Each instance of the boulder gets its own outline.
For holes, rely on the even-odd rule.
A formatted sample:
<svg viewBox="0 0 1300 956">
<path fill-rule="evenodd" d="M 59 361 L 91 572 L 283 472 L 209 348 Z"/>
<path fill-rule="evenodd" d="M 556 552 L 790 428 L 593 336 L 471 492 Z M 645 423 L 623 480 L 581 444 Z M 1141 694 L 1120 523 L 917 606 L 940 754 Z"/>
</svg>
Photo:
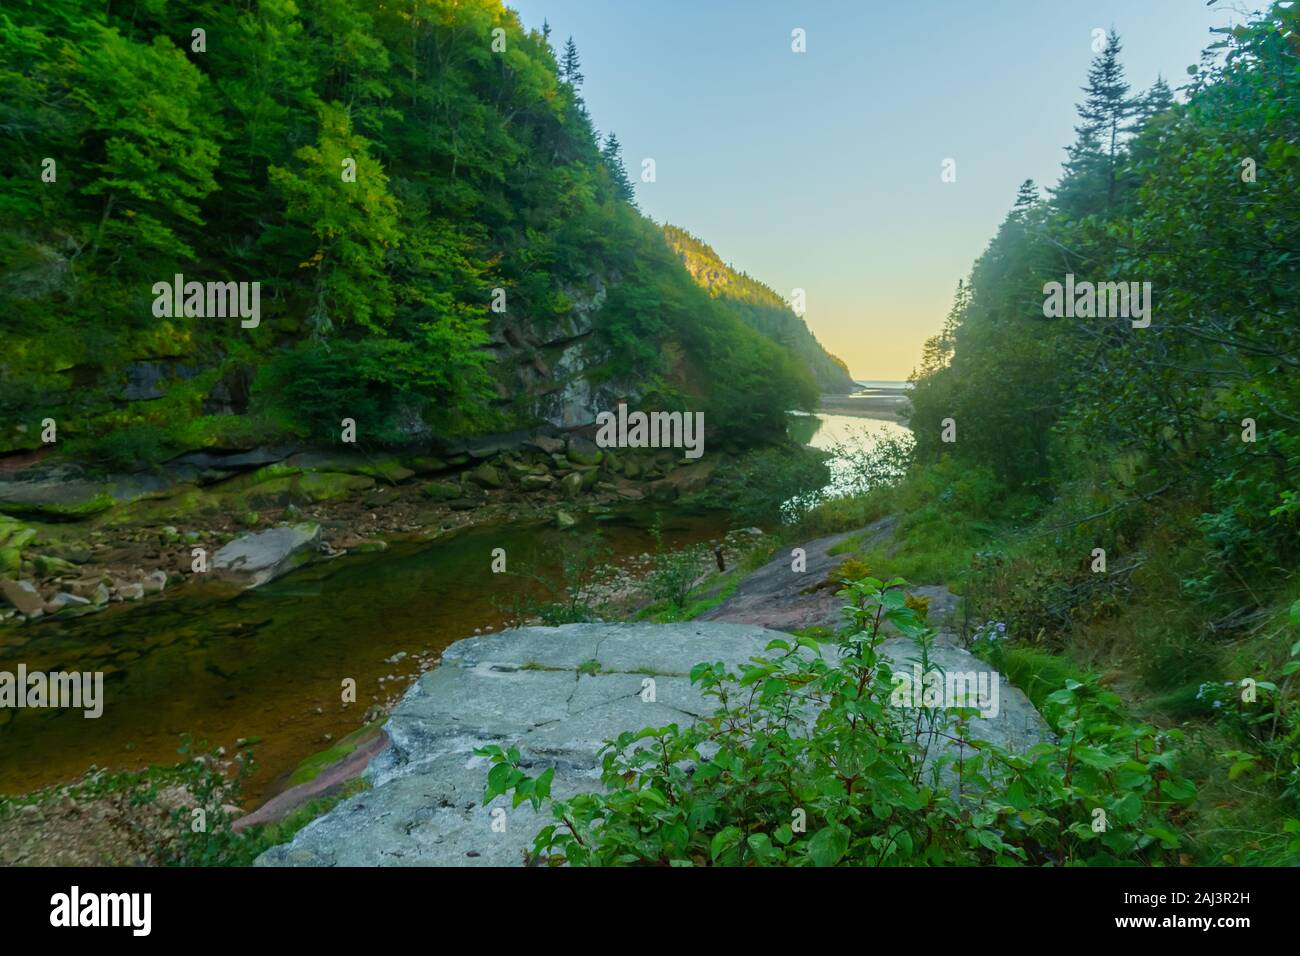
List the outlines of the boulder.
<svg viewBox="0 0 1300 956">
<path fill-rule="evenodd" d="M 485 489 L 499 489 L 505 485 L 505 478 L 497 468 L 488 462 L 483 462 L 468 473 L 468 480 Z"/>
<path fill-rule="evenodd" d="M 220 577 L 237 582 L 246 588 L 260 586 L 308 562 L 319 549 L 321 526 L 314 523 L 302 523 L 241 536 L 222 547 L 213 557 L 212 570 Z"/>
<path fill-rule="evenodd" d="M 597 465 L 603 460 L 603 452 L 596 444 L 589 439 L 579 436 L 575 436 L 568 441 L 567 456 L 572 463 L 583 465 Z"/>
<path fill-rule="evenodd" d="M 0 579 L 0 595 L 12 606 L 21 613 L 28 616 L 38 616 L 44 612 L 45 603 L 33 583 L 25 580 Z"/>
<path fill-rule="evenodd" d="M 548 455 L 561 454 L 564 450 L 565 444 L 563 439 L 542 435 L 538 435 L 530 439 L 527 444 L 540 450 Z"/>
<path fill-rule="evenodd" d="M 555 517 L 555 526 L 561 529 L 568 529 L 577 525 L 577 519 L 572 515 L 567 512 L 561 510 L 556 512 Z"/>
<path fill-rule="evenodd" d="M 578 472 L 572 472 L 564 477 L 560 482 L 562 490 L 567 497 L 571 498 L 575 498 L 581 493 L 583 486 L 583 475 Z"/>
<path fill-rule="evenodd" d="M 445 501 L 460 497 L 462 493 L 460 485 L 443 481 L 434 481 L 425 485 L 422 490 L 423 495 L 435 501 Z"/>
</svg>

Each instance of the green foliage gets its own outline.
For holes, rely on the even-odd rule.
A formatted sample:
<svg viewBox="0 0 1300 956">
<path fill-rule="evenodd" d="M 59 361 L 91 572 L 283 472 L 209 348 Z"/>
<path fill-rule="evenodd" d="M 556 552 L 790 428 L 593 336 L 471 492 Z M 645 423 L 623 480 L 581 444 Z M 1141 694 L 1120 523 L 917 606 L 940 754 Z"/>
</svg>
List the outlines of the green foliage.
<svg viewBox="0 0 1300 956">
<path fill-rule="evenodd" d="M 536 569 L 506 572 L 519 579 L 523 586 L 511 592 L 507 613 L 512 626 L 535 624 L 550 626 L 601 620 L 597 594 L 615 578 L 616 570 L 612 562 L 613 550 L 602 541 L 598 532 L 574 539 L 560 554 L 558 574 L 548 574 Z"/>
<path fill-rule="evenodd" d="M 1194 579 L 1194 596 L 1211 603 L 1254 598 L 1239 594 L 1239 578 L 1256 578 L 1300 559 L 1296 476 L 1300 471 L 1299 337 L 1289 313 L 1300 289 L 1300 265 L 1291 252 L 1299 240 L 1300 73 L 1295 70 L 1293 41 L 1300 19 L 1296 6 L 1276 2 L 1255 20 L 1228 32 L 1211 48 L 1222 56 L 1194 74 L 1185 104 L 1175 105 L 1165 83 L 1131 98 L 1119 59 L 1120 43 L 1113 33 L 1090 71 L 1075 144 L 1062 181 L 1047 203 L 1024 187 L 1016 205 L 958 293 L 944 331 L 930 342 L 912 394 L 918 461 L 936 461 L 944 456 L 990 468 L 1007 486 L 1047 489 L 1086 473 L 1098 478 L 1116 498 L 1139 498 L 1172 489 L 1207 504 L 1201 526 L 1210 561 Z M 1134 329 L 1126 318 L 1048 318 L 1043 315 L 1044 283 L 1063 280 L 1068 272 L 1078 280 L 1151 282 L 1151 327 Z M 1133 466 L 1095 476 L 1095 463 L 1122 461 Z M 956 420 L 957 442 L 943 443 L 941 422 Z M 1247 418 L 1255 422 L 1255 441 L 1242 440 Z"/>
<path fill-rule="evenodd" d="M 667 224 L 662 228 L 666 239 L 693 278 L 716 299 L 728 305 L 745 324 L 769 339 L 791 350 L 805 364 L 822 392 L 845 393 L 857 388 L 843 362 L 823 349 L 803 319 L 771 288 L 743 273 L 738 273 L 725 264 L 710 246 L 679 227 Z"/>
<path fill-rule="evenodd" d="M 6 343 L 0 358 L 0 450 L 34 447 L 31 426 L 47 415 L 75 423 L 92 463 L 151 464 L 154 447 L 128 462 L 131 440 L 110 438 L 122 424 L 152 428 L 159 446 L 180 452 L 213 439 L 213 427 L 195 425 L 218 380 L 185 402 L 122 401 L 123 371 L 134 361 L 172 359 L 242 380 L 234 412 L 250 424 L 219 429 L 224 439 L 302 436 L 332 441 L 344 416 L 357 420 L 362 442 L 407 442 L 533 425 L 533 395 L 519 395 L 520 369 L 495 359 L 490 338 L 545 342 L 574 338 L 577 299 L 604 287 L 603 304 L 590 311 L 589 374 L 676 407 L 705 411 L 711 432 L 742 445 L 780 435 L 784 410 L 816 403 L 816 387 L 791 350 L 749 329 L 737 313 L 695 286 L 654 224 L 636 212 L 615 136 L 599 144 L 578 92 L 582 79 L 574 45 L 559 63 L 544 33 L 526 30 L 500 0 L 429 0 L 412 9 L 354 0 L 108 4 L 79 0 L 51 4 L 14 0 L 0 16 L 0 78 L 7 92 L 0 123 L 15 146 L 0 152 L 0 335 Z M 179 272 L 190 280 L 260 282 L 261 324 L 252 330 L 226 319 L 153 316 L 149 289 Z M 206 52 L 190 52 L 196 23 L 206 30 Z M 517 360 L 551 365 L 552 354 L 524 352 Z M 57 163 L 54 182 L 41 180 L 46 155 Z M 496 28 L 506 31 L 504 52 L 487 42 Z M 490 311 L 496 289 L 506 294 L 505 313 Z M 257 401 L 244 406 L 253 376 Z"/>
<path fill-rule="evenodd" d="M 653 565 L 647 579 L 649 593 L 655 601 L 667 601 L 670 608 L 680 612 L 685 608 L 694 584 L 701 576 L 708 551 L 702 544 L 676 550 L 664 550 L 661 527 L 661 516 L 656 515 L 651 533 L 656 543 Z"/>
<path fill-rule="evenodd" d="M 687 727 L 672 725 L 625 733 L 607 743 L 602 754 L 602 791 L 550 801 L 551 768 L 534 777 L 525 771 L 518 749 L 488 745 L 477 752 L 490 760 L 484 804 L 502 796 L 539 808 L 549 799 L 554 821 L 537 833 L 532 852 L 534 860 L 551 865 L 774 866 L 1150 864 L 1165 861 L 1180 844 L 1166 815 L 1195 794 L 1177 772 L 1176 733 L 1124 722 L 1117 697 L 1093 684 L 1071 680 L 1047 698 L 1062 737 L 1019 756 L 973 737 L 968 727 L 973 708 L 895 707 L 889 663 L 878 652 L 884 622 L 921 641 L 924 668 L 930 634 L 905 602 L 904 581 L 865 578 L 844 588 L 848 624 L 829 655 L 813 637 L 774 638 L 763 656 L 734 672 L 721 663 L 699 663 L 690 676 L 717 705 L 716 713 Z M 960 749 L 933 746 L 944 735 L 962 741 Z M 1107 825 L 1093 828 L 1100 808 Z"/>
<path fill-rule="evenodd" d="M 759 450 L 727 465 L 719 481 L 715 499 L 731 513 L 737 523 L 765 526 L 774 526 L 796 518 L 812 506 L 830 476 L 825 460 L 827 455 L 800 446 L 787 445 Z"/>
</svg>

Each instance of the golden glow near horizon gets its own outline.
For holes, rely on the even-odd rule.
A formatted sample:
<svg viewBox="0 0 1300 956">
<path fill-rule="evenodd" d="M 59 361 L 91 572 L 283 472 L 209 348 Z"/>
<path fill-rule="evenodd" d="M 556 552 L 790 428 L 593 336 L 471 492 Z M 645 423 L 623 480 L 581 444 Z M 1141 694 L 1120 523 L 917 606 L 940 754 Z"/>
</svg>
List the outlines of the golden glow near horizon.
<svg viewBox="0 0 1300 956">
<path fill-rule="evenodd" d="M 707 243 L 727 262 L 789 298 L 794 288 L 807 290 L 806 322 L 827 350 L 843 359 L 857 379 L 905 379 L 920 361 L 923 342 L 942 328 L 955 288 L 996 232 L 1027 177 L 1044 187 L 1056 183 L 1078 119 L 1075 107 L 1093 55 L 1093 30 L 1113 25 L 1124 38 L 1124 66 L 1135 91 L 1149 87 L 1160 74 L 1176 85 L 1229 15 L 1220 3 L 1208 8 L 1202 0 L 1093 0 L 1089 4 L 945 3 L 935 30 L 915 5 L 828 1 L 816 4 L 663 2 L 639 5 L 570 0 L 506 0 L 533 29 L 548 21 L 555 39 L 573 37 L 582 58 L 583 98 L 599 134 L 616 133 L 633 177 L 638 208 L 657 222 L 678 225 Z M 646 157 L 656 161 L 655 182 L 640 182 L 635 175 Z M 791 50 L 792 26 L 807 35 L 803 53 Z M 954 161 L 955 180 L 941 179 L 946 160 Z"/>
</svg>

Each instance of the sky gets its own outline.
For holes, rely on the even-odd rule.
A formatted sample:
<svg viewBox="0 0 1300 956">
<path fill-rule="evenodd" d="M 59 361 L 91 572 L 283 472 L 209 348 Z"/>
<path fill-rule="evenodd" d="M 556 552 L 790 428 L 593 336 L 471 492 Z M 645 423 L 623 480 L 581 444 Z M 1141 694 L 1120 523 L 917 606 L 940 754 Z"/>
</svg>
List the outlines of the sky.
<svg viewBox="0 0 1300 956">
<path fill-rule="evenodd" d="M 940 329 L 957 285 L 993 236 L 1026 178 L 1054 185 L 1077 120 L 1076 109 L 1093 51 L 1093 29 L 1115 27 L 1123 41 L 1122 61 L 1135 91 L 1149 87 L 1160 73 L 1176 88 L 1212 39 L 1208 29 L 1234 21 L 1230 9 L 1200 0 L 618 0 L 506 0 L 530 29 L 549 21 L 556 50 L 572 35 L 585 79 L 581 92 L 599 132 L 616 132 L 643 213 L 687 229 L 714 247 L 722 259 L 791 298 L 794 288 L 806 290 L 806 321 L 825 347 L 845 360 L 856 379 L 905 379 L 918 362 L 924 341 Z M 640 182 L 642 159 L 654 158 L 656 182 Z M 792 30 L 805 31 L 806 53 L 792 52 Z M 945 159 L 955 159 L 955 182 L 941 180 Z"/>
</svg>

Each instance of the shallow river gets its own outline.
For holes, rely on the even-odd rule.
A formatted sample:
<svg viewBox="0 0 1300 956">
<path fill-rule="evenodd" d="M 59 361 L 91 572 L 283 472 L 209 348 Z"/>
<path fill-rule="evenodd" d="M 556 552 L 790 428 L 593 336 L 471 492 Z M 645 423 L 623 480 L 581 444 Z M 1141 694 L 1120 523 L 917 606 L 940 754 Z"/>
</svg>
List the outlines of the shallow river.
<svg viewBox="0 0 1300 956">
<path fill-rule="evenodd" d="M 237 738 L 262 738 L 253 746 L 258 768 L 244 790 L 248 805 L 276 790 L 300 761 L 358 728 L 368 707 L 400 692 L 420 668 L 412 654 L 440 650 L 480 628 L 498 628 L 506 621 L 511 589 L 520 587 L 520 578 L 490 573 L 491 550 L 505 547 L 510 571 L 535 568 L 553 572 L 574 534 L 538 524 L 469 530 L 431 542 L 395 545 L 384 553 L 344 557 L 316 565 L 235 598 L 191 586 L 135 606 L 117 605 L 97 615 L 30 626 L 0 638 L 0 669 L 14 672 L 21 661 L 31 671 L 104 671 L 106 705 L 98 720 L 67 710 L 0 710 L 0 793 L 17 793 L 77 778 L 92 764 L 112 770 L 175 762 L 182 733 L 234 753 Z M 630 513 L 600 524 L 605 542 L 621 561 L 654 550 L 646 513 Z M 664 544 L 677 546 L 725 534 L 725 515 L 685 517 L 664 514 Z M 345 707 L 340 700 L 341 681 L 348 676 L 356 680 L 357 702 Z M 402 651 L 409 655 L 396 665 L 385 660 Z"/>
<path fill-rule="evenodd" d="M 137 605 L 116 605 L 97 615 L 30 626 L 0 637 L 0 670 L 15 671 L 21 662 L 31 671 L 103 671 L 106 702 L 101 718 L 85 719 L 81 711 L 0 709 L 0 793 L 18 793 L 77 778 L 91 765 L 117 770 L 176 761 L 182 733 L 232 754 L 238 738 L 253 738 L 257 769 L 244 788 L 249 806 L 278 789 L 301 761 L 359 727 L 368 708 L 399 693 L 420 669 L 416 653 L 437 652 L 478 629 L 499 628 L 506 622 L 511 590 L 522 586 L 518 577 L 490 573 L 491 550 L 505 547 L 510 570 L 537 569 L 555 578 L 562 549 L 572 546 L 574 534 L 535 524 L 471 529 L 430 542 L 398 544 L 383 553 L 346 557 L 315 565 L 239 597 L 190 586 Z M 894 423 L 837 415 L 803 416 L 792 430 L 801 440 L 822 449 L 906 430 Z M 589 530 L 599 526 L 617 564 L 654 549 L 646 511 L 586 524 Z M 664 544 L 675 547 L 724 535 L 728 516 L 720 513 L 706 516 L 665 515 Z M 824 493 L 842 491 L 847 480 L 842 462 L 831 460 L 832 482 Z M 342 680 L 355 679 L 358 702 L 345 706 L 339 698 Z M 396 664 L 386 660 L 404 651 L 407 656 Z"/>
</svg>

